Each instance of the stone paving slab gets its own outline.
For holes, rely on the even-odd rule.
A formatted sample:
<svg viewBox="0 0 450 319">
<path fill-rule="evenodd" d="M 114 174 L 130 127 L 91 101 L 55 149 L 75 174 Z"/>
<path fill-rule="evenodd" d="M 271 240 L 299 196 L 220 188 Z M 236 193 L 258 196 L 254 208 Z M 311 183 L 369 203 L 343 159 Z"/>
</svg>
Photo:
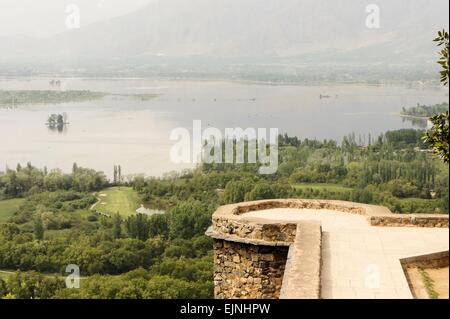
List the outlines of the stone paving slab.
<svg viewBox="0 0 450 319">
<path fill-rule="evenodd" d="M 414 256 L 449 250 L 449 228 L 392 227 L 374 227 L 369 225 L 365 217 L 326 209 L 321 210 L 286 208 L 277 208 L 245 213 L 246 218 L 254 218 L 293 222 L 303 220 L 316 220 L 322 222 L 322 261 L 321 288 L 322 298 L 344 299 L 355 298 L 410 299 L 412 295 L 399 259 Z"/>
</svg>

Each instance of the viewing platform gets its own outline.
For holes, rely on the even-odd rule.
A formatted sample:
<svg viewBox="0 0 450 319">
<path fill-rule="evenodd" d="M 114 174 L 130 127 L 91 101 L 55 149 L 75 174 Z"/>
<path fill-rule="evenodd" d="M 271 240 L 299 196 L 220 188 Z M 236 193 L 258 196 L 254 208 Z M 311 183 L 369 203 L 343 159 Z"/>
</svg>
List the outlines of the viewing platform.
<svg viewBox="0 0 450 319">
<path fill-rule="evenodd" d="M 214 292 L 216 298 L 285 298 L 289 299 L 348 298 L 393 298 L 406 299 L 414 297 L 404 270 L 410 260 L 419 260 L 423 264 L 437 264 L 441 267 L 448 267 L 448 250 L 449 244 L 448 215 L 394 214 L 386 207 L 331 200 L 280 199 L 240 203 L 219 207 L 212 217 L 213 223 L 206 234 L 214 238 Z"/>
</svg>

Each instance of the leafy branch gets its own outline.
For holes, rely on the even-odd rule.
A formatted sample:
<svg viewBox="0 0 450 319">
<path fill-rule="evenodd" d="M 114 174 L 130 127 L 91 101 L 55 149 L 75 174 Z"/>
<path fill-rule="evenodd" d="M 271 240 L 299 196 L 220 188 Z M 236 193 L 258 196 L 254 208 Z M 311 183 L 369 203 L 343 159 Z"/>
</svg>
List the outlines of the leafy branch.
<svg viewBox="0 0 450 319">
<path fill-rule="evenodd" d="M 440 58 L 437 63 L 441 65 L 442 69 L 440 72 L 441 78 L 441 83 L 443 83 L 443 85 L 448 85 L 449 73 L 449 33 L 444 30 L 438 32 L 438 36 L 434 39 L 434 42 L 438 42 L 438 46 L 443 48 L 439 52 Z"/>
<path fill-rule="evenodd" d="M 433 125 L 431 129 L 427 131 L 426 135 L 424 137 L 424 141 L 430 144 L 433 151 L 438 156 L 447 164 L 449 163 L 449 113 L 448 111 L 429 118 Z M 440 72 L 441 78 L 441 82 L 444 86 L 448 85 L 449 73 L 449 34 L 444 30 L 438 32 L 438 36 L 433 40 L 438 43 L 439 47 L 443 46 L 442 50 L 439 52 L 440 58 L 438 61 L 442 68 Z"/>
</svg>

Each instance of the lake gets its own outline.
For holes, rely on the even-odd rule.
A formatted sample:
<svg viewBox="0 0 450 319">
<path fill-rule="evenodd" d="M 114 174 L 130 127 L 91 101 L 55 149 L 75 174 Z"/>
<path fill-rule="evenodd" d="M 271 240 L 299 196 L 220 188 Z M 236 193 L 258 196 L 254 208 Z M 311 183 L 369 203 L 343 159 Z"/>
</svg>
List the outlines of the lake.
<svg viewBox="0 0 450 319">
<path fill-rule="evenodd" d="M 29 162 L 38 167 L 59 168 L 69 172 L 73 163 L 103 171 L 111 177 L 114 165 L 121 164 L 123 174 L 144 174 L 158 177 L 166 172 L 191 167 L 186 164 L 174 164 L 169 159 L 169 151 L 174 142 L 169 139 L 170 132 L 177 127 L 192 129 L 192 120 L 201 120 L 204 128 L 211 126 L 221 129 L 239 127 L 278 128 L 280 132 L 295 135 L 300 138 L 341 140 L 345 135 L 353 132 L 358 136 L 375 136 L 388 130 L 421 126 L 413 121 L 403 119 L 398 115 L 402 106 L 409 107 L 418 104 L 435 104 L 448 100 L 448 90 L 441 88 L 431 88 L 395 86 L 339 85 L 315 86 L 251 84 L 235 82 L 207 81 L 162 81 L 142 79 L 68 79 L 61 79 L 61 90 L 88 90 L 119 94 L 159 94 L 155 99 L 144 101 L 122 96 L 107 96 L 100 100 L 73 103 L 22 105 L 12 109 L 0 108 L 0 166 L 2 171 L 6 164 L 13 169 L 19 163 L 25 164 Z M 0 90 L 48 90 L 50 78 L 27 78 L 23 79 L 0 79 Z M 66 113 L 69 124 L 63 132 L 50 131 L 45 124 L 51 113 Z"/>
</svg>

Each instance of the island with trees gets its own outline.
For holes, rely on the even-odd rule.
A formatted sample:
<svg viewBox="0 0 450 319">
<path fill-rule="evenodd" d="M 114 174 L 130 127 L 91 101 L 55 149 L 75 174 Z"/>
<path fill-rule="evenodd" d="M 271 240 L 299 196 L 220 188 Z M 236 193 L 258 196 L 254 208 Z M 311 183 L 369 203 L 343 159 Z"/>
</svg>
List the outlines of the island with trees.
<svg viewBox="0 0 450 319">
<path fill-rule="evenodd" d="M 96 92 L 85 90 L 79 91 L 47 90 L 14 90 L 12 91 L 0 90 L 0 106 L 15 106 L 27 104 L 55 104 L 69 102 L 81 102 L 93 100 L 97 100 L 102 98 L 107 94 L 100 92 Z"/>
<path fill-rule="evenodd" d="M 429 118 L 441 113 L 448 112 L 449 108 L 449 106 L 448 102 L 443 102 L 443 103 L 432 105 L 430 106 L 418 104 L 416 106 L 407 108 L 403 107 L 401 113 L 399 113 L 403 116 L 406 116 L 422 118 Z"/>
<path fill-rule="evenodd" d="M 158 94 L 147 94 L 143 93 L 137 94 L 116 94 L 86 90 L 0 90 L 0 107 L 15 107 L 28 104 L 56 104 L 99 100 L 107 96 L 115 98 L 119 97 L 129 99 L 133 99 L 141 101 L 148 101 L 159 96 Z"/>
</svg>

